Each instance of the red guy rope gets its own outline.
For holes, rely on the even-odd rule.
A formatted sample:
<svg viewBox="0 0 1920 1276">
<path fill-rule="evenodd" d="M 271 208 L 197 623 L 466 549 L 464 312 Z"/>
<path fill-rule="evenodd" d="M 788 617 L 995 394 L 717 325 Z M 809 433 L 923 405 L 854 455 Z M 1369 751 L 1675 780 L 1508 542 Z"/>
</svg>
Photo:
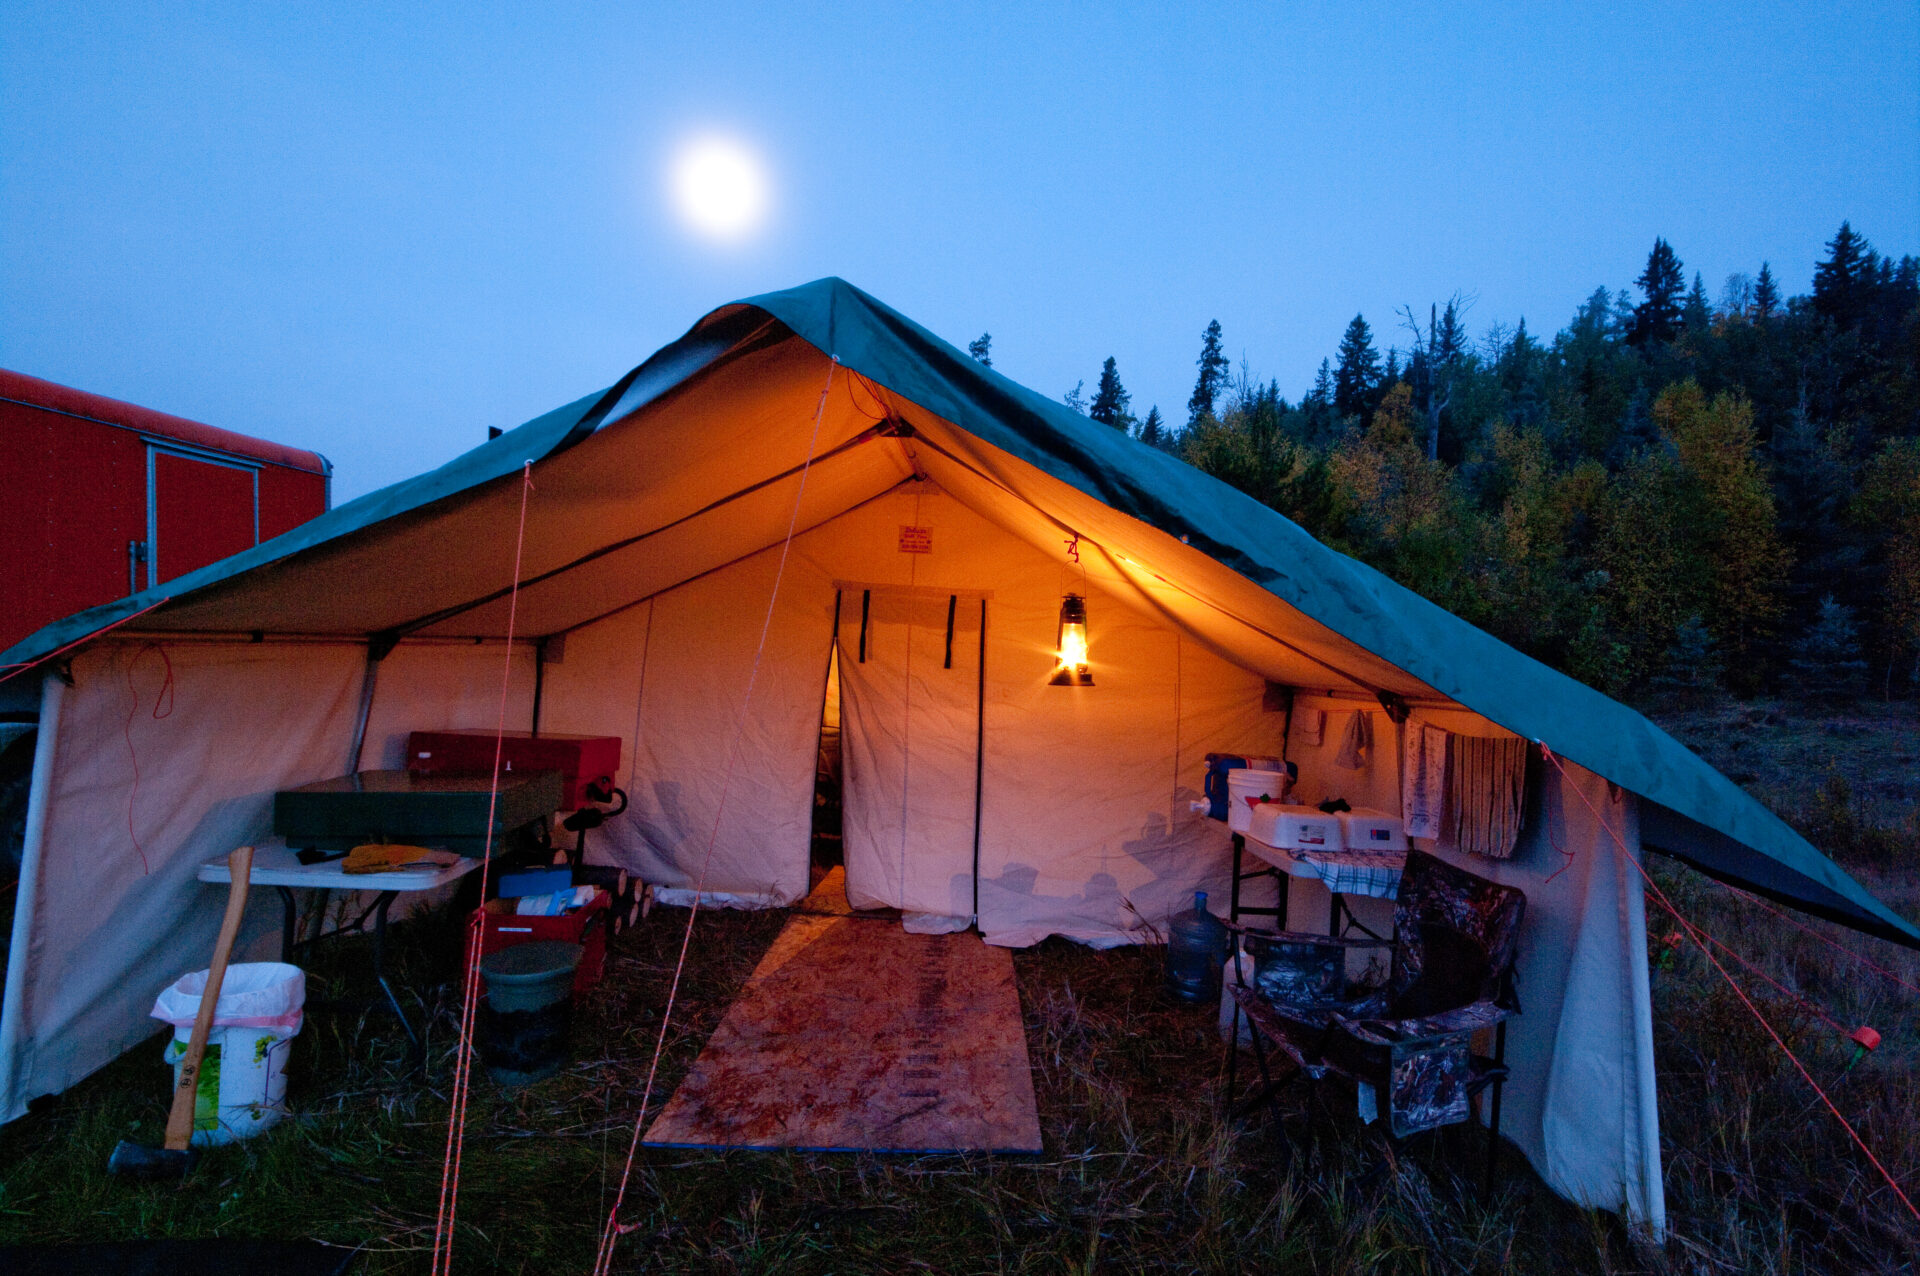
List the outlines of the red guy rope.
<svg viewBox="0 0 1920 1276">
<path fill-rule="evenodd" d="M 31 661 L 19 662 L 0 667 L 10 672 L 0 673 L 0 682 L 4 682 L 36 666 L 63 654 L 166 604 L 172 600 L 170 596 L 161 599 L 143 608 Z"/>
<path fill-rule="evenodd" d="M 770 629 L 824 415 L 824 410 L 840 360 L 835 354 L 830 359 L 827 378 L 817 402 L 806 460 L 802 469 L 792 511 L 734 737 L 728 751 L 728 761 L 709 839 L 705 850 L 661 1021 L 615 1198 L 604 1223 L 591 1276 L 607 1276 L 619 1237 L 632 1227 L 618 1223 L 664 1048 L 724 809 L 761 662 Z"/>
<path fill-rule="evenodd" d="M 1705 939 L 1733 958 L 1753 974 L 1767 983 L 1788 999 L 1798 1004 L 1843 1037 L 1850 1036 L 1850 1031 L 1805 995 L 1789 988 L 1750 960 L 1713 935 L 1702 930 Z M 1676 921 L 1682 920 L 1675 914 Z"/>
<path fill-rule="evenodd" d="M 158 652 L 165 667 L 162 682 L 149 715 L 156 721 L 169 717 L 173 711 L 175 687 L 173 666 L 164 646 L 158 642 L 149 642 L 136 650 L 125 668 L 125 680 L 131 702 L 123 726 L 123 735 L 129 756 L 132 776 L 127 805 L 126 822 L 130 840 L 141 861 L 144 875 L 150 875 L 150 865 L 135 827 L 135 809 L 140 783 L 140 770 L 131 730 L 139 709 L 139 692 L 134 678 L 139 659 L 150 651 Z"/>
<path fill-rule="evenodd" d="M 531 460 L 523 465 L 523 480 L 496 731 L 496 746 L 481 867 L 480 893 L 483 903 L 470 920 L 461 1019 L 442 1179 L 434 1237 L 431 1272 L 435 1276 L 451 1272 L 465 1121 L 472 1066 L 472 1031 L 475 1018 L 484 921 L 484 908 L 495 822 L 509 688 L 528 504 L 531 491 Z"/>
<path fill-rule="evenodd" d="M 1892 1175 L 1754 1003 L 1715 956 L 1702 931 L 1682 916 L 1662 889 L 1625 845 L 1619 835 L 1573 780 L 1560 760 L 1544 742 L 1536 741 L 1546 759 L 1551 762 L 1618 847 L 1623 858 L 1633 866 L 1660 903 L 1680 926 L 1759 1023 L 1886 1182 L 1900 1202 L 1916 1220 L 1920 1220 L 1920 1212 Z"/>
<path fill-rule="evenodd" d="M 1724 882 L 1717 882 L 1720 886 L 1742 900 L 1754 904 L 1830 947 L 1851 957 L 1862 965 L 1910 991 L 1920 994 L 1920 986 L 1881 966 L 1862 954 L 1813 929 L 1787 913 L 1771 905 L 1757 895 Z"/>
</svg>

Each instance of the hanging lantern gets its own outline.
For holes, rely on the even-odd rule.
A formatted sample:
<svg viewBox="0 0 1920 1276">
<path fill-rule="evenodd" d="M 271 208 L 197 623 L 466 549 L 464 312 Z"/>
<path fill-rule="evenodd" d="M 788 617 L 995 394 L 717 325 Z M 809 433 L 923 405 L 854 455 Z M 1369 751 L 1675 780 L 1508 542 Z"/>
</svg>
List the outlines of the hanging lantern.
<svg viewBox="0 0 1920 1276">
<path fill-rule="evenodd" d="M 1053 686 L 1093 686 L 1094 681 L 1090 671 L 1086 605 L 1083 596 L 1070 593 L 1064 596 L 1060 610 L 1056 647 L 1057 667 L 1049 681 Z"/>
</svg>

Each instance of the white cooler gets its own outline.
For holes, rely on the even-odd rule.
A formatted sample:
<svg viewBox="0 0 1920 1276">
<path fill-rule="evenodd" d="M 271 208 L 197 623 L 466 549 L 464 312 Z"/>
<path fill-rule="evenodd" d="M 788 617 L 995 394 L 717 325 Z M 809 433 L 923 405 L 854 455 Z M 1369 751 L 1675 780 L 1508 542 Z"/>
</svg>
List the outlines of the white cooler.
<svg viewBox="0 0 1920 1276">
<path fill-rule="evenodd" d="M 1347 850 L 1404 851 L 1408 848 L 1403 819 L 1377 810 L 1366 808 L 1357 808 L 1339 815 L 1344 845 Z"/>
<path fill-rule="evenodd" d="M 1340 851 L 1344 844 L 1340 818 L 1309 806 L 1262 803 L 1251 808 L 1247 836 L 1274 848 L 1313 851 Z"/>
</svg>

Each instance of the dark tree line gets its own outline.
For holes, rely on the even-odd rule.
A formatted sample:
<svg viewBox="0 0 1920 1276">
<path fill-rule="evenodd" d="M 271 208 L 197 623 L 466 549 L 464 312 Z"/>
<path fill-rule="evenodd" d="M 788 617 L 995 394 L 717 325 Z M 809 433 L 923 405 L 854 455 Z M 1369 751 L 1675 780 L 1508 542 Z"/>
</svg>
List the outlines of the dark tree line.
<svg viewBox="0 0 1920 1276">
<path fill-rule="evenodd" d="M 1112 357 L 1105 361 L 1088 413 L 1244 490 L 1315 534 L 1527 651 L 1607 691 L 1800 690 L 1817 695 L 1920 690 L 1920 258 L 1884 256 L 1844 223 L 1815 267 L 1811 294 L 1784 299 L 1770 265 L 1728 278 L 1717 302 L 1664 239 L 1657 239 L 1632 292 L 1597 288 L 1548 342 L 1521 323 L 1468 333 L 1465 296 L 1399 314 L 1410 343 L 1381 351 L 1374 329 L 1357 314 L 1299 401 L 1229 365 L 1218 321 L 1206 325 L 1185 425 L 1164 422 L 1156 406 L 1138 423 Z"/>
</svg>

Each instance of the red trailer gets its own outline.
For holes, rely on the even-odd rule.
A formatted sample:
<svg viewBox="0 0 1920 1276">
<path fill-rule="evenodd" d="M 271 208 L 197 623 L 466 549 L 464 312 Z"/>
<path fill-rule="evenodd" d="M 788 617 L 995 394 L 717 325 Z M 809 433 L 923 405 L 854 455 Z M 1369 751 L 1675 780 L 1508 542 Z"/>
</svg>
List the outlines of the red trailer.
<svg viewBox="0 0 1920 1276">
<path fill-rule="evenodd" d="M 0 651 L 61 616 L 160 584 L 254 545 L 324 512 L 330 506 L 330 463 L 323 457 L 0 368 Z"/>
</svg>

